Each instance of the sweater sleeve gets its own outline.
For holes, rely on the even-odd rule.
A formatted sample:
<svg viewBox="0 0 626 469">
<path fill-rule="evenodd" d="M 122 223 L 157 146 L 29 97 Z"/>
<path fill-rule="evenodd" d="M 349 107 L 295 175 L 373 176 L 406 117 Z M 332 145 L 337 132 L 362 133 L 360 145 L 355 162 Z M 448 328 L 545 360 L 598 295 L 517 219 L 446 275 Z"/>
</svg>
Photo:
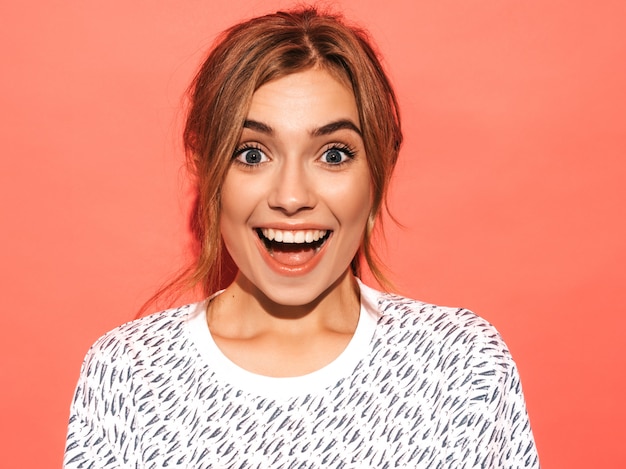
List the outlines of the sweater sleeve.
<svg viewBox="0 0 626 469">
<path fill-rule="evenodd" d="M 469 412 L 466 419 L 456 422 L 456 428 L 462 436 L 459 440 L 463 446 L 463 461 L 470 462 L 470 467 L 496 469 L 539 468 L 539 462 L 517 368 L 507 348 L 499 334 L 491 327 L 491 334 L 474 344 L 466 362 L 467 366 L 471 367 L 471 388 L 468 405 Z"/>
<path fill-rule="evenodd" d="M 110 444 L 107 442 L 105 437 L 99 435 L 92 425 L 82 419 L 72 409 L 72 413 L 70 417 L 64 459 L 64 463 L 63 467 L 67 469 L 106 468 L 112 469 L 120 467 Z"/>
<path fill-rule="evenodd" d="M 82 365 L 79 379 L 71 406 L 64 460 L 64 469 L 104 468 L 111 469 L 123 466 L 123 458 L 120 453 L 119 436 L 125 433 L 125 420 L 120 404 L 123 400 L 128 398 L 128 382 L 131 372 L 124 357 L 117 355 L 119 348 L 113 338 L 104 336 L 89 351 Z"/>
</svg>

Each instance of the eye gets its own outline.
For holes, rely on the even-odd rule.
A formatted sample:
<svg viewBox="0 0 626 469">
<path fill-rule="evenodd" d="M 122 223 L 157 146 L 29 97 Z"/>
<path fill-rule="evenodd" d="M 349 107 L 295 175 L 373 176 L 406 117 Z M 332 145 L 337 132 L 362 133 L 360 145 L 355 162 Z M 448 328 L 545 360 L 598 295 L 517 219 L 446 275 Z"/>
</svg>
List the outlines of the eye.
<svg viewBox="0 0 626 469">
<path fill-rule="evenodd" d="M 264 152 L 259 148 L 255 146 L 245 145 L 236 150 L 234 157 L 236 161 L 243 164 L 252 166 L 257 165 L 268 160 L 268 159 Z"/>
<path fill-rule="evenodd" d="M 353 158 L 356 152 L 351 148 L 345 145 L 332 145 L 324 151 L 320 159 L 325 163 L 331 165 L 339 165 L 344 163 Z"/>
</svg>

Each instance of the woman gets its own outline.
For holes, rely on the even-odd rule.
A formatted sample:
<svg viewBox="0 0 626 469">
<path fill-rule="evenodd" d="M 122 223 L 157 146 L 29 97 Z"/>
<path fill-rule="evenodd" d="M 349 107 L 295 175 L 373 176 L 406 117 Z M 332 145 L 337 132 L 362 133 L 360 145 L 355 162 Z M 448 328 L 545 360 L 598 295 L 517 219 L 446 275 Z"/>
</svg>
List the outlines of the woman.
<svg viewBox="0 0 626 469">
<path fill-rule="evenodd" d="M 376 277 L 384 283 L 370 244 L 372 229 L 381 209 L 401 142 L 399 116 L 393 91 L 365 34 L 332 16 L 306 9 L 256 18 L 233 27 L 220 38 L 194 80 L 184 140 L 197 183 L 194 229 L 201 247 L 196 265 L 180 282 L 203 287 L 209 300 L 152 315 L 122 326 L 100 338 L 86 356 L 71 413 L 64 467 L 399 467 L 538 467 L 538 463 L 515 364 L 495 329 L 467 310 L 443 308 L 371 290 L 358 280 L 362 257 Z M 222 279 L 220 266 L 231 259 L 238 268 L 234 279 L 226 289 L 214 294 Z"/>
</svg>

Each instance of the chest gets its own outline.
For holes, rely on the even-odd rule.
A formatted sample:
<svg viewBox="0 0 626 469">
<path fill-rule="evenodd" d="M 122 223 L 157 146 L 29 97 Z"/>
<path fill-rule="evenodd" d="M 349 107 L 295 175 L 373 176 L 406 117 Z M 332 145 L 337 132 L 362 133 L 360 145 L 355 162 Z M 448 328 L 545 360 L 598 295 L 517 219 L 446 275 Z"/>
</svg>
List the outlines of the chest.
<svg viewBox="0 0 626 469">
<path fill-rule="evenodd" d="M 123 452 L 136 460 L 141 467 L 162 467 L 175 461 L 185 467 L 302 467 L 357 467 L 365 462 L 368 467 L 384 467 L 385 463 L 409 466 L 417 461 L 443 461 L 447 454 L 451 427 L 445 407 L 450 400 L 437 394 L 437 388 L 389 377 L 361 374 L 345 380 L 326 392 L 302 396 L 284 401 L 276 400 L 269 397 L 252 397 L 246 393 L 232 389 L 207 376 L 186 380 L 187 385 L 162 387 L 151 392 L 137 408 L 144 410 L 137 415 L 127 437 L 118 438 L 118 444 L 127 446 Z"/>
</svg>

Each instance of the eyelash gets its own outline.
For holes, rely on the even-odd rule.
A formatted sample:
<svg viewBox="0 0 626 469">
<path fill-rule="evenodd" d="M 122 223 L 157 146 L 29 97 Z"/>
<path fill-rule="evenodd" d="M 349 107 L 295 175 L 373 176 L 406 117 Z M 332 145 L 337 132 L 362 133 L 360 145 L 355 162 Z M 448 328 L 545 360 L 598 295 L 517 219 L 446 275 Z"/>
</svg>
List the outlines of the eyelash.
<svg viewBox="0 0 626 469">
<path fill-rule="evenodd" d="M 256 150 L 260 152 L 264 155 L 266 155 L 262 149 L 259 144 L 253 143 L 245 143 L 237 148 L 234 153 L 232 159 L 233 163 L 240 165 L 245 168 L 250 169 L 257 167 L 261 162 L 256 164 L 252 164 L 241 161 L 238 157 L 247 151 L 252 150 Z"/>
<path fill-rule="evenodd" d="M 330 151 L 335 150 L 345 155 L 348 158 L 336 163 L 330 163 L 325 161 L 321 161 L 324 165 L 335 168 L 343 166 L 353 160 L 357 152 L 355 148 L 344 143 L 333 143 L 327 145 L 323 151 L 320 160 Z M 233 162 L 247 168 L 251 169 L 260 165 L 263 161 L 253 164 L 242 161 L 238 158 L 245 152 L 251 150 L 256 150 L 262 153 L 267 158 L 262 148 L 257 143 L 245 143 L 236 149 L 233 155 Z"/>
<path fill-rule="evenodd" d="M 325 164 L 332 167 L 337 168 L 349 163 L 352 159 L 353 160 L 356 154 L 356 150 L 355 148 L 343 143 L 332 143 L 334 144 L 329 144 L 323 152 L 322 157 L 332 150 L 338 151 L 346 155 L 347 159 L 337 163 L 333 163 L 323 162 Z"/>
</svg>

